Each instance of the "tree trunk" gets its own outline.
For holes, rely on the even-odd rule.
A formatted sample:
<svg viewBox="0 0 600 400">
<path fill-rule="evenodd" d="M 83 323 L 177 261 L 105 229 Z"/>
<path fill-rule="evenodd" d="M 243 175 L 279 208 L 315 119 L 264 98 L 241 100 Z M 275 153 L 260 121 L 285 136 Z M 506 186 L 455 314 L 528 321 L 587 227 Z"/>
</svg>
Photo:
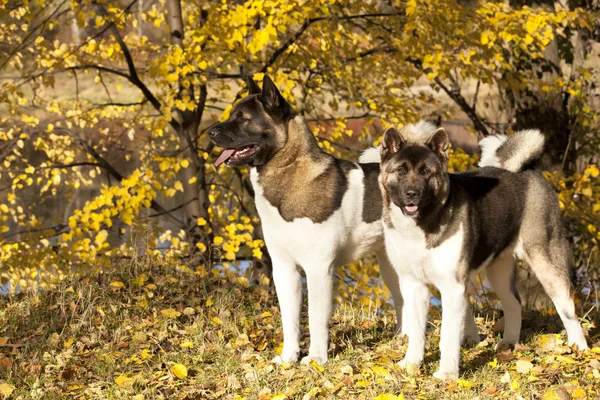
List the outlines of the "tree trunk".
<svg viewBox="0 0 600 400">
<path fill-rule="evenodd" d="M 208 248 L 209 236 L 196 224 L 197 218 L 204 218 L 210 227 L 210 221 L 208 211 L 208 193 L 205 174 L 204 159 L 198 156 L 196 141 L 197 132 L 202 118 L 206 99 L 206 85 L 198 87 L 199 97 L 194 96 L 196 88 L 191 85 L 186 89 L 180 83 L 179 90 L 179 97 L 188 96 L 196 101 L 196 109 L 192 111 L 184 111 L 178 110 L 178 114 L 181 128 L 177 132 L 180 138 L 180 145 L 185 149 L 183 153 L 185 157 L 191 160 L 191 166 L 183 170 L 184 201 L 186 205 L 184 209 L 186 220 L 194 241 L 203 241 Z M 172 44 L 183 48 L 184 31 L 183 26 L 181 4 L 180 0 L 167 0 L 168 23 L 170 31 L 170 39 Z M 197 182 L 189 183 L 195 177 Z"/>
</svg>

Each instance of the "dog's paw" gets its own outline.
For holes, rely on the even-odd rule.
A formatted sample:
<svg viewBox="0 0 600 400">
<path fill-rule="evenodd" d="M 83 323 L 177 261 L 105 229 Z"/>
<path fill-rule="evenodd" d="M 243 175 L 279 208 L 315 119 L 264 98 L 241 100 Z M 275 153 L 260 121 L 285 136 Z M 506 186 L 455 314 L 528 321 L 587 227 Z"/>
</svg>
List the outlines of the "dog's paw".
<svg viewBox="0 0 600 400">
<path fill-rule="evenodd" d="M 481 340 L 479 334 L 475 335 L 470 335 L 466 336 L 463 340 L 463 344 L 468 347 L 474 347 L 479 344 Z"/>
<path fill-rule="evenodd" d="M 439 370 L 434 373 L 433 372 L 433 377 L 440 380 L 457 380 L 459 376 L 459 375 L 458 371 L 443 371 Z"/>
<path fill-rule="evenodd" d="M 507 341 L 503 340 L 502 340 L 496 344 L 494 348 L 495 352 L 501 352 L 510 349 L 511 346 L 514 346 L 515 343 L 511 343 Z"/>
<path fill-rule="evenodd" d="M 397 363 L 400 367 L 408 372 L 414 372 L 418 370 L 422 362 L 422 360 L 405 357 L 404 359 Z"/>
<path fill-rule="evenodd" d="M 327 357 L 319 356 L 313 356 L 309 355 L 304 357 L 303 357 L 301 361 L 301 364 L 307 365 L 311 363 L 311 361 L 315 361 L 318 365 L 322 365 L 326 363 L 327 359 Z"/>
<path fill-rule="evenodd" d="M 289 363 L 294 363 L 298 361 L 298 354 L 286 356 L 282 354 L 283 355 L 278 355 L 271 360 L 271 362 L 276 364 Z"/>
</svg>

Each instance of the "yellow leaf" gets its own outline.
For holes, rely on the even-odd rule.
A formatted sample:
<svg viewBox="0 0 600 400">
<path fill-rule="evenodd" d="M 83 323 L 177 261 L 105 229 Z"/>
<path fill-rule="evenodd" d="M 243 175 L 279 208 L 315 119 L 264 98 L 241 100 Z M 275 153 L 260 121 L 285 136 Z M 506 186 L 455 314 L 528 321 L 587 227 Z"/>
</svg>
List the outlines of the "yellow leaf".
<svg viewBox="0 0 600 400">
<path fill-rule="evenodd" d="M 366 387 L 371 385 L 371 382 L 366 380 L 362 380 L 355 383 L 355 386 L 360 387 Z"/>
<path fill-rule="evenodd" d="M 205 252 L 206 251 L 206 247 L 203 243 L 199 242 L 200 243 L 196 243 L 196 247 L 202 252 Z"/>
<path fill-rule="evenodd" d="M 129 385 L 133 383 L 134 379 L 127 376 L 127 375 L 124 374 L 119 376 L 115 379 L 116 386 L 122 386 Z"/>
<path fill-rule="evenodd" d="M 575 364 L 578 362 L 567 356 L 558 355 L 557 357 L 556 355 L 556 360 L 562 363 L 567 364 Z"/>
<path fill-rule="evenodd" d="M 271 400 L 282 400 L 289 399 L 287 398 L 289 397 L 284 394 L 279 393 L 272 397 L 271 396 Z"/>
<path fill-rule="evenodd" d="M 324 371 L 324 368 L 318 364 L 315 360 L 311 360 L 309 364 L 311 366 L 318 372 L 321 373 Z"/>
<path fill-rule="evenodd" d="M 69 349 L 67 348 L 71 348 L 73 344 L 73 339 L 71 338 L 67 338 L 64 343 L 64 348 Z"/>
<path fill-rule="evenodd" d="M 119 281 L 114 281 L 110 283 L 110 286 L 116 288 L 125 288 L 126 286 L 123 282 Z"/>
<path fill-rule="evenodd" d="M 223 242 L 223 238 L 220 236 L 215 236 L 213 240 L 213 242 L 215 245 L 219 245 Z"/>
<path fill-rule="evenodd" d="M 108 234 L 107 230 L 101 230 L 97 235 L 95 239 L 96 246 L 99 247 L 106 241 Z"/>
<path fill-rule="evenodd" d="M 5 204 L 0 204 L 0 211 L 4 212 L 2 213 L 7 213 L 9 210 L 7 205 Z"/>
<path fill-rule="evenodd" d="M 216 317 L 211 318 L 211 320 L 210 320 L 213 325 L 222 325 L 222 322 L 220 318 L 215 316 Z"/>
<path fill-rule="evenodd" d="M 184 342 L 180 344 L 180 347 L 185 348 L 194 348 L 194 344 L 190 342 Z"/>
<path fill-rule="evenodd" d="M 180 181 L 176 181 L 174 184 L 174 187 L 175 189 L 183 192 L 183 187 L 181 182 Z"/>
<path fill-rule="evenodd" d="M 183 168 L 187 168 L 189 165 L 189 161 L 186 159 L 182 159 L 184 160 L 181 160 L 180 164 Z"/>
<path fill-rule="evenodd" d="M 187 368 L 183 365 L 178 363 L 171 368 L 171 371 L 177 378 L 182 379 L 186 379 L 188 374 Z"/>
<path fill-rule="evenodd" d="M 496 358 L 492 361 L 487 363 L 489 364 L 488 365 L 494 368 L 496 368 L 498 365 L 498 361 Z"/>
<path fill-rule="evenodd" d="M 511 381 L 510 386 L 511 390 L 515 391 L 519 389 L 520 387 L 520 385 L 517 379 Z"/>
<path fill-rule="evenodd" d="M 462 379 L 458 379 L 457 382 L 458 386 L 462 389 L 471 389 L 473 385 L 472 384 L 470 381 Z"/>
<path fill-rule="evenodd" d="M 32 166 L 28 166 L 25 170 L 25 172 L 29 174 L 33 174 L 35 172 L 35 168 Z"/>
<path fill-rule="evenodd" d="M 389 375 L 390 374 L 388 370 L 386 368 L 378 366 L 374 366 L 370 369 L 377 375 L 379 375 L 385 377 Z"/>
<path fill-rule="evenodd" d="M 201 217 L 197 219 L 197 225 L 199 226 L 203 226 L 207 224 L 207 221 L 203 218 Z"/>
<path fill-rule="evenodd" d="M 15 388 L 15 387 L 7 383 L 0 383 L 0 395 L 5 399 L 6 399 L 11 396 Z"/>
<path fill-rule="evenodd" d="M 381 394 L 375 397 L 374 400 L 397 400 L 404 399 L 403 393 L 399 396 L 394 395 L 389 393 L 384 393 L 386 394 Z"/>
<path fill-rule="evenodd" d="M 174 309 L 170 308 L 169 309 L 165 309 L 161 310 L 161 314 L 166 317 L 169 318 L 174 319 L 180 316 L 182 314 Z"/>
<path fill-rule="evenodd" d="M 142 287 L 148 279 L 146 275 L 147 274 L 142 273 L 137 277 L 134 280 L 133 278 L 133 283 L 140 287 Z"/>
</svg>

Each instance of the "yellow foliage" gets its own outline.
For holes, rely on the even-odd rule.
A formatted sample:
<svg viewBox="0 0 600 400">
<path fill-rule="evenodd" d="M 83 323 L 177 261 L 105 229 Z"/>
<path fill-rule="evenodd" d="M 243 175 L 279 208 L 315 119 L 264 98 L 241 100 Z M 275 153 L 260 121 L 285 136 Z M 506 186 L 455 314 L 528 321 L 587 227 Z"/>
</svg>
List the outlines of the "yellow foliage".
<svg viewBox="0 0 600 400">
<path fill-rule="evenodd" d="M 171 368 L 171 372 L 178 378 L 183 380 L 187 378 L 188 374 L 188 370 L 187 369 L 184 365 L 177 363 Z"/>
</svg>

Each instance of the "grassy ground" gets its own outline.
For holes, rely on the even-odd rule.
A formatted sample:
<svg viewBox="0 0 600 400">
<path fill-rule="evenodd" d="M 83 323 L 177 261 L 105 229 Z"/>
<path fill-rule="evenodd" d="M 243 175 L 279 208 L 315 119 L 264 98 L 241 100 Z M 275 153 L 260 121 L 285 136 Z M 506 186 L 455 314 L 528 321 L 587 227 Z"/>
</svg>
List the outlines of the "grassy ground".
<svg viewBox="0 0 600 400">
<path fill-rule="evenodd" d="M 132 263 L 109 272 L 81 277 L 39 294 L 24 294 L 0 299 L 0 398 L 29 399 L 82 398 L 107 399 L 163 399 L 246 398 L 250 399 L 295 398 L 374 398 L 385 393 L 390 396 L 379 398 L 467 399 L 480 398 L 573 399 L 600 398 L 600 348 L 578 353 L 566 346 L 564 333 L 556 315 L 531 314 L 524 319 L 524 344 L 498 354 L 492 350 L 497 338 L 499 312 L 484 310 L 478 321 L 483 340 L 479 347 L 464 349 L 460 381 L 439 383 L 430 376 L 438 364 L 439 310 L 433 309 L 425 365 L 418 371 L 403 371 L 396 365 L 406 350 L 406 341 L 393 336 L 394 319 L 386 313 L 376 316 L 367 314 L 347 304 L 337 307 L 332 322 L 330 360 L 326 365 L 273 365 L 269 361 L 280 348 L 282 338 L 279 313 L 275 297 L 267 287 L 247 285 L 247 280 L 218 277 L 208 271 L 178 271 L 173 268 Z M 592 343 L 599 347 L 598 316 L 591 312 L 597 320 L 585 322 Z"/>
</svg>

